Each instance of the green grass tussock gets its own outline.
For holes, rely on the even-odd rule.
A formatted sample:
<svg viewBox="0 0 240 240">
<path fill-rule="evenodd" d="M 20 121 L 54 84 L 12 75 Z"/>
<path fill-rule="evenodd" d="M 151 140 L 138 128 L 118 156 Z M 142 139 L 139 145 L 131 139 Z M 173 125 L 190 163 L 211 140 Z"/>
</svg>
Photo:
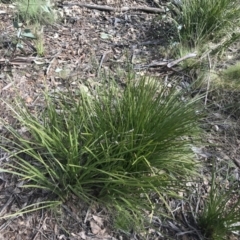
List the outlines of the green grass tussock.
<svg viewBox="0 0 240 240">
<path fill-rule="evenodd" d="M 229 67 L 221 72 L 220 71 L 220 76 L 226 84 L 227 85 L 231 88 L 237 90 L 235 89 L 240 89 L 240 64 L 239 62 Z"/>
<path fill-rule="evenodd" d="M 16 3 L 17 8 L 18 12 L 18 16 L 19 16 L 21 20 L 23 20 L 32 24 L 34 23 L 47 24 L 51 23 L 50 24 L 55 22 L 57 17 L 56 13 L 53 9 L 53 5 L 51 1 L 45 0 L 17 0 Z"/>
<path fill-rule="evenodd" d="M 213 173 L 211 185 L 211 189 L 209 195 L 209 196 L 204 204 L 204 208 L 202 212 L 199 216 L 198 221 L 199 226 L 205 238 L 215 240 L 225 239 L 228 234 L 235 231 L 240 231 L 240 210 L 239 206 L 240 202 L 239 197 L 239 190 L 232 188 L 228 190 L 222 189 L 219 183 L 216 183 L 216 175 L 217 174 Z"/>
<path fill-rule="evenodd" d="M 238 1 L 224 0 L 181 0 L 179 4 L 174 8 L 176 15 L 174 18 L 176 21 L 179 34 L 180 41 L 184 46 L 188 46 L 193 48 L 198 47 L 210 42 L 220 43 L 223 39 L 227 37 L 228 46 L 230 44 L 231 40 L 236 41 L 236 34 L 239 38 L 238 29 L 240 25 L 240 6 Z"/>
<path fill-rule="evenodd" d="M 16 102 L 16 106 L 10 107 L 13 113 L 27 132 L 26 134 L 20 134 L 18 130 L 6 125 L 7 130 L 11 133 L 16 150 L 12 155 L 17 159 L 9 166 L 11 170 L 3 170 L 20 176 L 25 182 L 24 187 L 38 188 L 47 190 L 57 195 L 60 200 L 66 200 L 70 194 L 74 194 L 86 202 L 96 202 L 110 208 L 119 209 L 129 209 L 133 212 L 139 212 L 152 206 L 148 194 L 152 191 L 157 192 L 160 198 L 172 194 L 179 185 L 196 173 L 196 164 L 190 146 L 199 133 L 198 122 L 202 115 L 197 112 L 197 103 L 199 98 L 188 100 L 182 98 L 182 91 L 172 88 L 165 87 L 155 80 L 146 78 L 139 80 L 129 77 L 126 88 L 121 89 L 110 81 L 108 85 L 98 89 L 93 93 L 80 90 L 74 93 L 63 93 L 52 96 L 46 92 L 45 97 L 46 108 L 35 115 L 28 110 L 23 104 Z"/>
</svg>

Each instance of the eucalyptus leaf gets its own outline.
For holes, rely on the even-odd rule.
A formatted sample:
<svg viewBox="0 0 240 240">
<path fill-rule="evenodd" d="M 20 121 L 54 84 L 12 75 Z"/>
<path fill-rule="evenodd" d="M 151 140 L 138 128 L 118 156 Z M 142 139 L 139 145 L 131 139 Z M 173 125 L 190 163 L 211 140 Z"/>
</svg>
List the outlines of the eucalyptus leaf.
<svg viewBox="0 0 240 240">
<path fill-rule="evenodd" d="M 29 38 L 36 39 L 36 38 L 33 34 L 30 29 L 25 29 L 21 32 L 21 36 Z"/>
<path fill-rule="evenodd" d="M 100 36 L 102 39 L 110 39 L 112 36 L 109 34 L 105 33 L 101 33 Z"/>
</svg>

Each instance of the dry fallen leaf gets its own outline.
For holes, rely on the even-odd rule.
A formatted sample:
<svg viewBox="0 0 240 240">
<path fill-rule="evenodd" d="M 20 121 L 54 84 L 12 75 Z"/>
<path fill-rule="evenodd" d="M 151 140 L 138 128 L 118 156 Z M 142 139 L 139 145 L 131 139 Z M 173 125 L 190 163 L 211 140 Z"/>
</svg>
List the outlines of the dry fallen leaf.
<svg viewBox="0 0 240 240">
<path fill-rule="evenodd" d="M 93 220 L 90 221 L 90 226 L 93 234 L 97 234 L 96 235 L 100 233 L 101 232 L 101 228 L 102 227 L 98 226 L 98 224 Z"/>
<path fill-rule="evenodd" d="M 84 231 L 82 231 L 77 234 L 77 235 L 81 237 L 81 239 L 86 240 L 87 239 L 86 234 Z M 72 235 L 74 236 L 73 233 Z"/>
<path fill-rule="evenodd" d="M 92 215 L 92 217 L 95 221 L 100 227 L 103 227 L 103 219 L 101 217 L 94 215 Z"/>
</svg>

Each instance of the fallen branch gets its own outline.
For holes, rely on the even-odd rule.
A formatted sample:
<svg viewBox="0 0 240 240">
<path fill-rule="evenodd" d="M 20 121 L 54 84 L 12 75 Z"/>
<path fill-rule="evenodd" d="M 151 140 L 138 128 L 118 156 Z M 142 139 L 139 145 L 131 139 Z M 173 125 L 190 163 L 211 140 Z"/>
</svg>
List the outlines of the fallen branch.
<svg viewBox="0 0 240 240">
<path fill-rule="evenodd" d="M 142 11 L 150 13 L 165 13 L 165 10 L 163 9 L 148 7 L 142 6 L 130 7 L 126 7 L 116 8 L 104 5 L 95 5 L 83 3 L 73 3 L 63 2 L 63 6 L 77 6 L 84 7 L 90 9 L 94 9 L 104 11 L 122 12 L 129 11 Z"/>
<path fill-rule="evenodd" d="M 156 61 L 153 62 L 147 65 L 138 65 L 133 68 L 135 69 L 143 69 L 151 67 L 160 67 L 165 66 L 170 69 L 174 66 L 185 60 L 189 58 L 193 58 L 197 56 L 197 54 L 195 53 L 190 53 L 186 55 L 181 58 L 178 59 L 173 61 L 166 61 L 168 60 L 158 62 Z"/>
</svg>

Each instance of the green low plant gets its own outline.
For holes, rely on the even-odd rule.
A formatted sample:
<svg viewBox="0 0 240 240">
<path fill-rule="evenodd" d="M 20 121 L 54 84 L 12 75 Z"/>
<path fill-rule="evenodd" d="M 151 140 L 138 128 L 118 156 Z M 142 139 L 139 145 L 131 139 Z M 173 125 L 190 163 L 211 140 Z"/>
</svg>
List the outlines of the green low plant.
<svg viewBox="0 0 240 240">
<path fill-rule="evenodd" d="M 201 46 L 209 42 L 218 43 L 222 43 L 219 45 L 224 46 L 224 42 L 228 45 L 240 38 L 239 37 L 239 34 L 236 34 L 240 25 L 240 6 L 238 1 L 226 0 L 180 0 L 172 9 L 175 14 L 173 18 L 176 24 L 177 30 L 179 34 L 179 39 L 181 43 L 185 46 L 191 47 L 193 48 Z M 236 35 L 238 37 L 236 40 Z"/>
<path fill-rule="evenodd" d="M 53 9 L 53 5 L 50 0 L 17 0 L 16 3 L 18 14 L 19 19 L 20 17 L 20 21 L 24 21 L 28 23 L 28 22 L 32 24 L 36 23 L 45 24 L 54 23 L 56 20 L 57 16 Z"/>
<path fill-rule="evenodd" d="M 170 88 L 151 78 L 136 79 L 133 75 L 129 74 L 126 85 L 123 89 L 116 85 L 111 78 L 107 84 L 92 91 L 82 88 L 78 91 L 63 93 L 56 93 L 52 95 L 48 92 L 45 93 L 45 107 L 43 111 L 34 114 L 19 100 L 15 101 L 15 106 L 9 105 L 14 116 L 25 131 L 25 135 L 16 128 L 5 123 L 5 127 L 10 134 L 15 149 L 9 149 L 15 159 L 13 163 L 9 163 L 7 168 L 1 170 L 18 176 L 24 180 L 23 188 L 31 188 L 44 189 L 56 195 L 58 199 L 65 201 L 72 193 L 86 202 L 95 202 L 115 211 L 124 211 L 117 219 L 122 219 L 125 210 L 130 211 L 135 223 L 139 222 L 139 212 L 149 208 L 154 209 L 148 194 L 153 191 L 159 194 L 160 198 L 172 195 L 177 192 L 179 186 L 196 173 L 196 164 L 190 145 L 199 134 L 198 121 L 202 116 L 198 111 L 198 98 L 191 99 L 183 98 L 183 92 L 174 88 Z M 7 150 L 9 144 L 1 147 Z"/>
<path fill-rule="evenodd" d="M 220 72 L 220 77 L 229 88 L 236 89 L 236 88 L 240 89 L 240 64 L 239 62 L 234 65 L 230 66 L 226 69 Z"/>
<path fill-rule="evenodd" d="M 209 195 L 204 204 L 204 208 L 198 219 L 198 223 L 203 234 L 206 239 L 217 240 L 226 239 L 227 235 L 233 231 L 240 231 L 240 200 L 239 196 L 240 192 L 233 189 L 225 190 L 227 189 L 221 189 L 221 184 L 216 182 L 216 175 L 214 172 L 212 175 L 211 187 Z"/>
<path fill-rule="evenodd" d="M 44 35 L 43 26 L 39 25 L 40 24 L 35 24 L 33 27 L 33 32 L 36 37 L 34 41 L 34 45 L 36 49 L 37 55 L 40 56 L 44 56 L 45 51 L 44 42 L 45 44 L 44 39 Z"/>
<path fill-rule="evenodd" d="M 230 66 L 227 68 L 220 71 L 213 71 L 210 73 L 211 87 L 211 98 L 213 99 L 215 106 L 218 106 L 220 111 L 223 113 L 228 114 L 228 117 L 232 116 L 237 119 L 239 119 L 240 113 L 239 96 L 240 98 L 240 64 L 236 63 L 235 65 Z"/>
</svg>

